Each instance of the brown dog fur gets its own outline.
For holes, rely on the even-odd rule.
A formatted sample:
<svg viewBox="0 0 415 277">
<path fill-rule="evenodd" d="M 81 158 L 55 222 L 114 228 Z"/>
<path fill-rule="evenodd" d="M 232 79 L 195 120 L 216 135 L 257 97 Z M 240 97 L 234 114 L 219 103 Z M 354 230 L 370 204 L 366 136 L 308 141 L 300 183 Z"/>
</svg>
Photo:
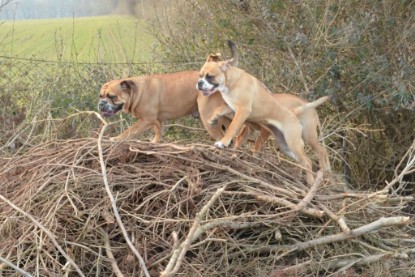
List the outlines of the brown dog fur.
<svg viewBox="0 0 415 277">
<path fill-rule="evenodd" d="M 219 119 L 219 124 L 213 126 L 209 124 L 207 114 L 214 104 L 213 102 L 209 101 L 194 87 L 198 79 L 199 71 L 185 71 L 176 73 L 142 76 L 110 81 L 104 84 L 101 89 L 100 94 L 99 108 L 104 115 L 109 116 L 113 115 L 121 111 L 131 114 L 139 120 L 125 131 L 116 137 L 111 138 L 112 141 L 117 141 L 125 139 L 133 135 L 154 127 L 155 136 L 151 142 L 158 143 L 163 133 L 163 121 L 176 119 L 199 112 L 202 122 L 208 132 L 213 138 L 218 139 L 222 137 L 230 122 L 230 120 L 226 118 Z M 235 45 L 229 44 L 232 56 L 232 65 L 237 66 L 238 62 L 238 55 Z"/>
<path fill-rule="evenodd" d="M 293 94 L 279 93 L 274 93 L 273 96 L 280 104 L 292 111 L 296 114 L 302 126 L 302 137 L 305 143 L 309 145 L 314 151 L 318 157 L 320 169 L 327 171 L 331 170 L 330 164 L 328 160 L 328 156 L 325 148 L 319 141 L 318 129 L 321 133 L 321 124 L 316 109 L 317 106 L 328 100 L 328 97 L 320 98 L 323 101 L 319 101 L 315 106 L 305 109 L 298 113 L 295 109 L 299 107 L 304 107 L 304 105 L 309 104 L 309 102 Z M 252 129 L 258 130 L 258 125 L 251 126 L 245 125 L 237 137 L 235 143 L 235 149 L 239 148 L 245 141 Z M 267 140 L 271 133 L 265 128 L 259 128 L 260 133 L 256 140 L 253 148 L 253 152 L 256 153 L 260 151 L 264 142 Z"/>
<path fill-rule="evenodd" d="M 114 106 L 122 105 L 121 111 L 131 114 L 138 119 L 132 126 L 118 136 L 111 138 L 112 141 L 119 141 L 144 131 L 153 127 L 155 135 L 152 142 L 158 143 L 163 133 L 163 121 L 177 119 L 189 115 L 194 114 L 198 112 L 198 98 L 206 98 L 195 89 L 194 84 L 198 78 L 198 71 L 188 71 L 169 74 L 144 76 L 110 81 L 101 87 L 100 98 L 111 102 Z M 230 120 L 226 118 L 220 119 L 220 123 L 214 126 L 207 123 L 208 118 L 201 112 L 200 117 L 206 129 L 213 138 L 220 138 L 229 124 Z M 208 104 L 201 108 L 202 111 L 206 111 Z"/>
<path fill-rule="evenodd" d="M 121 107 L 120 111 L 129 113 L 136 117 L 138 121 L 125 131 L 118 136 L 110 139 L 114 141 L 126 139 L 130 136 L 144 131 L 154 126 L 155 135 L 152 142 L 157 143 L 162 135 L 163 122 L 166 120 L 176 119 L 197 112 L 197 104 L 196 100 L 199 95 L 191 82 L 197 78 L 194 71 L 188 71 L 169 74 L 142 76 L 110 81 L 102 86 L 100 94 L 101 101 L 107 102 L 109 106 Z M 106 115 L 106 109 L 102 107 L 101 111 Z"/>
<path fill-rule="evenodd" d="M 221 117 L 231 113 L 235 113 L 233 119 L 223 138 L 215 143 L 216 146 L 222 148 L 228 146 L 239 130 L 246 121 L 259 124 L 274 134 L 282 151 L 298 161 L 306 171 L 307 182 L 311 184 L 314 180 L 311 168 L 311 162 L 304 152 L 304 143 L 302 139 L 302 127 L 295 113 L 282 105 L 275 99 L 267 88 L 257 79 L 243 70 L 232 66 L 232 60 L 224 61 L 218 61 L 217 56 L 210 54 L 200 71 L 200 77 L 197 85 L 204 95 L 210 95 L 219 90 L 223 99 L 227 105 L 223 105 L 217 108 L 209 122 L 214 123 Z"/>
</svg>

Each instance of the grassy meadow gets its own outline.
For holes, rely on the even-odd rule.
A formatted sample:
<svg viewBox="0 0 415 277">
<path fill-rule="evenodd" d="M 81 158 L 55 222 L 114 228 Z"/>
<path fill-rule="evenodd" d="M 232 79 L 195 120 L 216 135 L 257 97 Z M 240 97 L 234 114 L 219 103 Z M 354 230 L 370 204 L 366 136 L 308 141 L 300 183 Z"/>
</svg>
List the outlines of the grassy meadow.
<svg viewBox="0 0 415 277">
<path fill-rule="evenodd" d="M 146 20 L 128 16 L 100 16 L 93 17 L 6 21 L 0 22 L 0 99 L 3 108 L 0 109 L 0 123 L 3 123 L 0 133 L 9 134 L 10 127 L 6 122 L 11 122 L 14 127 L 14 117 L 24 118 L 29 121 L 32 117 L 41 118 L 61 118 L 82 111 L 96 111 L 97 94 L 102 84 L 112 79 L 150 73 L 153 67 L 152 60 L 153 50 L 156 40 L 148 31 Z M 74 130 L 69 130 L 69 136 L 73 136 Z M 74 133 L 82 133 L 78 130 Z"/>
<path fill-rule="evenodd" d="M 138 19 L 134 17 L 120 16 L 101 16 L 95 17 L 52 19 L 5 21 L 0 23 L 0 56 L 12 56 L 22 58 L 32 58 L 55 61 L 71 61 L 92 63 L 97 62 L 112 63 L 141 62 L 149 60 L 154 39 L 146 30 L 146 23 L 144 19 Z"/>
</svg>

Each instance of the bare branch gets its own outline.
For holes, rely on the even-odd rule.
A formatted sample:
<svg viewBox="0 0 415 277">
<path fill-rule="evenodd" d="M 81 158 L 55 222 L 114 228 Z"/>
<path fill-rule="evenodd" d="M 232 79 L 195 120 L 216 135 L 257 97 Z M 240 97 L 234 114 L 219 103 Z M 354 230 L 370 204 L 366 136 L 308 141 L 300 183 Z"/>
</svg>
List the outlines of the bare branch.
<svg viewBox="0 0 415 277">
<path fill-rule="evenodd" d="M 68 262 L 69 264 L 73 266 L 80 276 L 85 276 L 81 270 L 77 265 L 63 249 L 56 240 L 53 234 L 40 223 L 31 215 L 26 212 L 15 205 L 2 195 L 0 195 L 0 200 L 1 200 L 7 204 L 15 210 L 22 214 L 26 217 L 32 222 L 47 235 L 52 242 L 58 250 L 65 258 Z"/>
<path fill-rule="evenodd" d="M 138 259 L 142 269 L 146 277 L 151 277 L 146 267 L 144 260 L 131 241 L 123 224 L 117 208 L 116 201 L 111 191 L 108 180 L 106 169 L 106 167 L 103 156 L 102 143 L 103 135 L 108 125 L 102 117 L 98 114 L 96 114 L 99 119 L 105 123 L 99 135 L 98 142 L 98 151 L 102 174 L 104 185 L 111 202 L 111 205 L 118 224 L 127 243 L 130 248 L 135 255 Z"/>
<path fill-rule="evenodd" d="M 115 259 L 111 250 L 111 247 L 108 235 L 103 229 L 102 231 L 104 238 L 105 246 L 105 250 L 107 255 L 110 260 L 111 265 L 114 273 L 117 277 L 124 277 Z"/>
<path fill-rule="evenodd" d="M 338 233 L 338 234 L 321 237 L 320 238 L 304 242 L 300 242 L 293 245 L 288 248 L 298 250 L 303 250 L 308 248 L 323 244 L 331 243 L 344 240 L 353 238 L 369 233 L 381 228 L 396 225 L 403 225 L 409 223 L 409 217 L 392 217 L 388 218 L 381 218 L 371 223 L 358 228 L 354 229 L 347 233 Z"/>
<path fill-rule="evenodd" d="M 0 257 L 0 262 L 1 262 L 6 265 L 12 268 L 25 277 L 33 277 L 33 275 L 23 270 L 17 266 L 15 265 L 11 262 L 4 258 Z M 1 272 L 4 268 L 4 267 L 0 265 L 0 270 Z"/>
<path fill-rule="evenodd" d="M 318 189 L 323 179 L 323 171 L 321 170 L 317 172 L 317 176 L 312 186 L 305 197 L 297 204 L 297 206 L 299 210 L 303 209 L 308 205 L 310 204 L 312 200 L 315 196 Z"/>
<path fill-rule="evenodd" d="M 173 276 L 178 270 L 186 253 L 195 237 L 194 235 L 200 227 L 200 223 L 204 215 L 226 188 L 226 184 L 225 186 L 220 187 L 211 198 L 200 211 L 196 216 L 192 226 L 188 233 L 187 237 L 180 246 L 173 250 L 173 254 L 165 270 L 159 276 L 164 277 Z"/>
</svg>

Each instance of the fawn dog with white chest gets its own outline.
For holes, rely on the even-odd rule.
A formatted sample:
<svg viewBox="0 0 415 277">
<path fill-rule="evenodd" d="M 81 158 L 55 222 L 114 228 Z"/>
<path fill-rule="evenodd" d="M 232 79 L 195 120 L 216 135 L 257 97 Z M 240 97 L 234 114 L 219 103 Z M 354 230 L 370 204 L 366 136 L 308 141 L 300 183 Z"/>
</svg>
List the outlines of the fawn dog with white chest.
<svg viewBox="0 0 415 277">
<path fill-rule="evenodd" d="M 199 74 L 199 80 L 196 86 L 206 97 L 218 91 L 220 92 L 225 104 L 216 108 L 209 122 L 213 123 L 220 118 L 229 114 L 234 114 L 232 121 L 221 140 L 217 141 L 214 145 L 220 148 L 227 147 L 246 121 L 250 123 L 257 124 L 264 128 L 274 135 L 282 152 L 294 159 L 305 169 L 307 183 L 311 184 L 314 180 L 312 169 L 311 162 L 304 152 L 304 142 L 302 138 L 302 126 L 297 116 L 307 109 L 310 103 L 297 107 L 291 110 L 278 102 L 262 82 L 242 69 L 232 66 L 232 59 L 221 62 L 217 55 L 209 55 Z"/>
</svg>

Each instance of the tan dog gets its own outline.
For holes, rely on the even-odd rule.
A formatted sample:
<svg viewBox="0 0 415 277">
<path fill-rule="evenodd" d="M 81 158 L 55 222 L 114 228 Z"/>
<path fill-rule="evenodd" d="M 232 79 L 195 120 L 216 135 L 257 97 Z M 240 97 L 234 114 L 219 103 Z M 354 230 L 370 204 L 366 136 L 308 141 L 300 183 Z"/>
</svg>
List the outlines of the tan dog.
<svg viewBox="0 0 415 277">
<path fill-rule="evenodd" d="M 320 144 L 319 140 L 318 129 L 321 131 L 321 124 L 316 109 L 316 107 L 322 104 L 330 98 L 326 96 L 321 98 L 311 103 L 293 94 L 279 93 L 271 94 L 278 102 L 280 104 L 292 111 L 296 114 L 302 126 L 302 137 L 305 143 L 309 145 L 315 152 L 318 157 L 320 169 L 326 171 L 330 171 L 331 169 L 326 150 L 324 146 Z M 269 138 L 270 132 L 265 128 L 259 128 L 260 134 L 256 140 L 253 148 L 253 152 L 256 153 L 260 151 L 264 142 Z M 237 137 L 235 143 L 235 148 L 239 148 L 246 140 L 252 128 L 257 129 L 258 131 L 258 126 L 251 126 L 245 125 Z"/>
<path fill-rule="evenodd" d="M 162 135 L 163 125 L 163 121 L 170 119 L 176 119 L 197 112 L 196 100 L 198 96 L 197 92 L 191 87 L 191 81 L 196 77 L 193 71 L 168 74 L 144 76 L 110 81 L 102 86 L 100 94 L 99 108 L 104 116 L 111 116 L 120 111 L 132 114 L 139 120 L 120 135 L 110 139 L 114 141 L 126 139 L 131 135 L 142 132 L 154 126 L 155 135 L 152 141 L 157 143 Z"/>
<path fill-rule="evenodd" d="M 204 99 L 199 101 L 200 98 L 205 98 L 194 86 L 198 79 L 199 71 L 187 71 L 175 73 L 143 76 L 110 81 L 103 85 L 100 92 L 100 99 L 98 107 L 104 116 L 112 116 L 119 112 L 129 113 L 136 117 L 138 121 L 121 134 L 116 137 L 111 138 L 112 141 L 117 141 L 128 138 L 130 136 L 144 131 L 154 126 L 155 135 L 152 141 L 157 144 L 163 133 L 163 122 L 167 120 L 177 119 L 198 112 L 198 102 L 200 102 L 201 108 L 200 117 L 205 127 L 213 138 L 218 139 L 222 137 L 230 122 L 227 118 L 221 118 L 219 124 L 213 126 L 207 123 L 209 118 L 205 115 L 211 106 Z M 231 47 L 232 57 L 232 65 L 237 66 L 238 60 L 238 54 L 234 45 Z"/>
<path fill-rule="evenodd" d="M 229 146 L 232 139 L 236 136 L 238 131 L 246 121 L 259 124 L 274 134 L 282 152 L 298 161 L 302 167 L 306 170 L 306 179 L 309 184 L 313 183 L 314 179 L 311 166 L 311 162 L 304 152 L 304 143 L 302 139 L 302 127 L 295 113 L 280 104 L 273 97 L 269 90 L 257 79 L 243 70 L 232 66 L 232 60 L 220 61 L 216 55 L 209 55 L 199 74 L 200 78 L 197 84 L 197 88 L 202 91 L 204 95 L 208 96 L 219 91 L 227 105 L 222 105 L 215 110 L 214 115 L 209 121 L 213 123 L 226 114 L 234 113 L 234 117 L 223 138 L 214 145 L 220 148 Z"/>
</svg>

